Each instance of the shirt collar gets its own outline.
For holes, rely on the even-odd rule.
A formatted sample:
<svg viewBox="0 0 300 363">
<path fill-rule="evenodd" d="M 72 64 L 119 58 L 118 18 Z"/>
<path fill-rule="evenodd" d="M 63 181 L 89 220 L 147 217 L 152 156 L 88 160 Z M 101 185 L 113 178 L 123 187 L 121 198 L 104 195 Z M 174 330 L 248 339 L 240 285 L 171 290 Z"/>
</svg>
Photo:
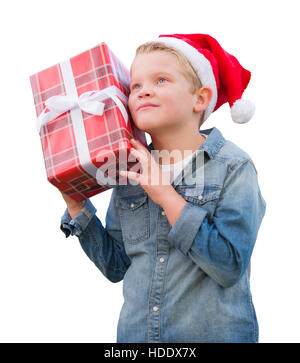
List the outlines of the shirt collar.
<svg viewBox="0 0 300 363">
<path fill-rule="evenodd" d="M 219 130 L 215 127 L 209 129 L 203 130 L 199 130 L 199 133 L 203 133 L 203 134 L 207 135 L 206 139 L 203 143 L 197 150 L 197 151 L 191 160 L 185 165 L 183 170 L 180 172 L 172 183 L 173 186 L 175 187 L 184 180 L 185 176 L 183 175 L 189 175 L 192 171 L 196 162 L 197 155 L 203 150 L 207 155 L 211 159 L 213 159 L 219 151 L 224 144 L 225 140 L 223 136 Z M 151 153 L 151 150 L 154 150 L 152 142 L 148 147 L 149 152 Z"/>
</svg>

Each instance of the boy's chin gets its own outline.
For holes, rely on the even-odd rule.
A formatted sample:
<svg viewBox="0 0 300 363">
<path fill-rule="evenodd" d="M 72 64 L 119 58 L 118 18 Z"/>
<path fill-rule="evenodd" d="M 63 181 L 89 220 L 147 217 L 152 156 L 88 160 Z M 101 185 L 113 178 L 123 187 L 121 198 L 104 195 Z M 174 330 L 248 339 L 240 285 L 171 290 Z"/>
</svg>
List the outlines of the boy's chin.
<svg viewBox="0 0 300 363">
<path fill-rule="evenodd" d="M 142 131 L 149 133 L 157 131 L 161 129 L 162 129 L 163 123 L 158 121 L 154 122 L 152 121 L 154 120 L 135 120 L 134 122 L 137 128 L 141 130 Z"/>
<path fill-rule="evenodd" d="M 152 131 L 158 128 L 159 126 L 160 125 L 156 125 L 152 122 L 135 122 L 136 127 L 140 130 L 144 132 L 150 133 Z"/>
</svg>

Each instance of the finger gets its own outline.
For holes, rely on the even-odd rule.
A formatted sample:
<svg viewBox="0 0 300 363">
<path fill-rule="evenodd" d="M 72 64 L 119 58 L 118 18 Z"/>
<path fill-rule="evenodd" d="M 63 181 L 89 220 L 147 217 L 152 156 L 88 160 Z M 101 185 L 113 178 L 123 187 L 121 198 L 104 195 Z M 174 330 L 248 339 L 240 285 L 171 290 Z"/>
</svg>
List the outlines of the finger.
<svg viewBox="0 0 300 363">
<path fill-rule="evenodd" d="M 137 140 L 132 138 L 130 141 L 135 148 L 141 151 L 144 151 L 146 154 L 149 153 L 149 150 Z"/>
<path fill-rule="evenodd" d="M 141 163 L 146 162 L 147 158 L 147 156 L 142 150 L 138 150 L 132 147 L 130 151 L 134 157 L 135 156 Z"/>
<path fill-rule="evenodd" d="M 126 176 L 130 179 L 137 180 L 140 178 L 141 174 L 131 171 L 120 171 L 120 175 L 122 176 Z"/>
</svg>

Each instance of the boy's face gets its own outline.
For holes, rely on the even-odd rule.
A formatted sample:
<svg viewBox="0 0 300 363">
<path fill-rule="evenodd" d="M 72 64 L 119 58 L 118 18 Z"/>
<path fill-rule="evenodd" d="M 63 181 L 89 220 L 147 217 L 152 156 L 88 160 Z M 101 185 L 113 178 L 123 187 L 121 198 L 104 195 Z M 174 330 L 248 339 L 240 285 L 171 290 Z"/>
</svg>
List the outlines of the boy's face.
<svg viewBox="0 0 300 363">
<path fill-rule="evenodd" d="M 197 97 L 189 92 L 190 85 L 181 72 L 176 56 L 162 51 L 155 51 L 148 54 L 140 54 L 136 56 L 131 68 L 131 77 L 129 101 L 129 107 L 131 114 L 136 126 L 141 130 L 150 133 L 161 132 L 180 127 L 184 127 L 187 121 L 200 116 L 193 111 L 193 107 Z M 146 107 L 139 109 L 139 107 L 150 102 L 153 107 Z"/>
</svg>

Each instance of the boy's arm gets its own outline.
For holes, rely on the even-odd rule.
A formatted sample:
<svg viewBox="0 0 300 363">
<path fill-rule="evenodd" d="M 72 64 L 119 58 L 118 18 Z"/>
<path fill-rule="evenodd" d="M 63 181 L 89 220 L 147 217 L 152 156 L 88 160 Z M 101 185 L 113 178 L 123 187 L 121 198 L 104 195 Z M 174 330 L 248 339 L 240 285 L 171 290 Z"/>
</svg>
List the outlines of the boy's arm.
<svg viewBox="0 0 300 363">
<path fill-rule="evenodd" d="M 183 254 L 190 257 L 201 269 L 222 286 L 229 287 L 233 285 L 241 278 L 249 263 L 261 222 L 265 213 L 266 204 L 261 194 L 258 184 L 256 170 L 251 160 L 243 160 L 234 167 L 227 177 L 214 215 L 210 224 L 206 217 L 207 211 L 203 208 L 188 202 L 183 207 L 178 205 L 178 212 L 179 216 L 176 220 L 168 235 L 168 240 L 171 246 L 178 248 Z M 166 216 L 169 207 L 165 206 Z M 170 213 L 175 213 L 170 209 Z"/>
<path fill-rule="evenodd" d="M 78 237 L 82 248 L 88 256 L 108 279 L 113 282 L 117 282 L 122 280 L 131 262 L 125 251 L 122 236 L 119 218 L 115 203 L 115 196 L 116 192 L 114 187 L 112 193 L 110 202 L 106 216 L 106 227 L 104 228 L 101 222 L 96 215 L 96 209 L 88 198 L 82 208 L 75 218 L 72 219 L 67 208 L 61 219 L 61 229 L 65 234 L 67 238 L 70 234 Z"/>
</svg>

